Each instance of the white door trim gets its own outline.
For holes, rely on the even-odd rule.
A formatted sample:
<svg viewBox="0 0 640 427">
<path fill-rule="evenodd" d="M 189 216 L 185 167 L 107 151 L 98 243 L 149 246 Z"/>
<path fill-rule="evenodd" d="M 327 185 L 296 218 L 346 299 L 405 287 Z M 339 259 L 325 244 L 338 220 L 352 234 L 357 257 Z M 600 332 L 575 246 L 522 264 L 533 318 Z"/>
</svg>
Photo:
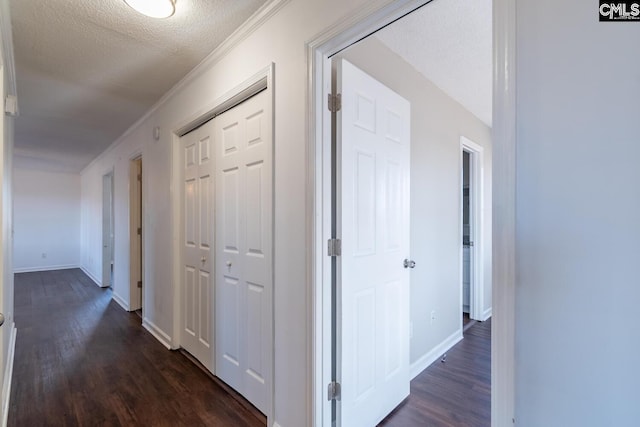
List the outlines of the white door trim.
<svg viewBox="0 0 640 427">
<path fill-rule="evenodd" d="M 327 399 L 327 386 L 331 380 L 331 263 L 326 251 L 326 242 L 331 236 L 331 115 L 327 109 L 327 97 L 331 90 L 331 72 L 330 57 L 346 47 L 430 1 L 395 0 L 383 2 L 371 2 L 357 12 L 330 27 L 307 44 L 308 74 L 308 167 L 307 238 L 310 243 L 307 258 L 307 279 L 309 286 L 308 312 L 312 313 L 308 329 L 309 374 L 311 409 L 309 414 L 311 426 L 331 426 L 331 404 Z M 508 0 L 493 0 L 493 55 L 494 59 L 493 140 L 493 222 L 493 273 L 495 285 L 493 295 L 492 386 L 492 427 L 512 426 L 514 417 L 514 327 L 515 215 L 515 40 L 515 2 Z"/>
<path fill-rule="evenodd" d="M 472 269 L 472 277 L 470 289 L 470 318 L 476 320 L 484 321 L 483 315 L 484 299 L 484 238 L 483 234 L 484 226 L 484 196 L 485 192 L 484 185 L 484 172 L 483 168 L 484 162 L 484 148 L 464 136 L 460 136 L 460 175 L 462 178 L 462 163 L 463 151 L 470 152 L 470 180 L 472 184 L 470 191 L 470 206 L 473 235 L 473 253 L 471 269 Z M 462 239 L 460 239 L 461 269 L 463 262 L 463 249 Z"/>
<path fill-rule="evenodd" d="M 182 258 L 181 235 L 183 224 L 183 216 L 180 202 L 182 189 L 181 176 L 182 165 L 180 161 L 181 137 L 216 116 L 221 114 L 261 91 L 267 91 L 269 100 L 267 113 L 271 118 L 273 148 L 275 153 L 275 113 L 274 102 L 275 64 L 271 63 L 243 82 L 209 104 L 195 106 L 194 110 L 183 120 L 171 127 L 172 131 L 171 157 L 172 155 L 170 197 L 171 201 L 172 249 L 173 321 L 172 337 L 170 341 L 171 350 L 180 348 L 182 304 L 180 291 Z M 269 410 L 267 414 L 267 424 L 272 425 L 275 412 L 275 389 L 274 385 L 275 359 L 275 346 L 273 344 L 269 362 L 270 368 L 266 380 L 270 382 Z M 276 289 L 274 264 L 272 266 L 272 278 L 273 288 L 271 306 L 271 323 L 267 340 L 274 344 L 275 293 Z M 275 265 L 275 231 L 272 246 L 272 261 Z M 275 190 L 273 194 L 272 207 L 275 213 Z M 273 178 L 275 178 L 275 157 Z"/>
</svg>

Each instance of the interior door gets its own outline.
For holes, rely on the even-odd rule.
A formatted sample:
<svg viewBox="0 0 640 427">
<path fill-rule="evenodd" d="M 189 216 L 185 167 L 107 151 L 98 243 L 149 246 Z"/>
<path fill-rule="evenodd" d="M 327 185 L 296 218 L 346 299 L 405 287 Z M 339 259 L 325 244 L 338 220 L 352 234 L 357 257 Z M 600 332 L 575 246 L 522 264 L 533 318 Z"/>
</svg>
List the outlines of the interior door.
<svg viewBox="0 0 640 427">
<path fill-rule="evenodd" d="M 182 137 L 183 168 L 184 172 L 183 179 L 182 203 L 184 220 L 183 241 L 183 271 L 181 295 L 182 303 L 182 322 L 181 345 L 208 369 L 213 371 L 213 343 L 212 339 L 213 293 L 213 286 L 212 282 L 214 263 L 212 250 L 214 237 L 212 209 L 213 189 L 213 123 L 210 121 Z"/>
<path fill-rule="evenodd" d="M 217 151 L 216 185 L 216 375 L 240 393 L 262 412 L 267 414 L 270 403 L 270 391 L 272 340 L 270 332 L 272 319 L 272 153 L 271 120 L 268 107 L 269 97 L 267 92 L 263 91 L 214 119 Z"/>
<path fill-rule="evenodd" d="M 344 427 L 373 427 L 409 395 L 409 271 L 403 263 L 409 256 L 410 102 L 343 59 L 337 61 L 337 88 L 343 103 L 336 117 L 337 145 L 337 232 L 342 242 L 342 253 L 337 262 L 337 348 L 338 379 L 342 387 L 338 418 Z"/>
<path fill-rule="evenodd" d="M 113 201 L 113 175 L 110 173 L 103 176 L 103 205 L 102 228 L 102 240 L 103 244 L 102 263 L 102 287 L 111 287 L 113 284 Z"/>
<path fill-rule="evenodd" d="M 130 310 L 138 310 L 142 309 L 143 298 L 142 297 L 143 278 L 142 259 L 143 245 L 142 233 L 143 235 L 142 212 L 142 158 L 138 157 L 130 161 L 129 182 L 130 195 L 129 196 L 130 216 L 129 220 L 130 232 Z"/>
</svg>

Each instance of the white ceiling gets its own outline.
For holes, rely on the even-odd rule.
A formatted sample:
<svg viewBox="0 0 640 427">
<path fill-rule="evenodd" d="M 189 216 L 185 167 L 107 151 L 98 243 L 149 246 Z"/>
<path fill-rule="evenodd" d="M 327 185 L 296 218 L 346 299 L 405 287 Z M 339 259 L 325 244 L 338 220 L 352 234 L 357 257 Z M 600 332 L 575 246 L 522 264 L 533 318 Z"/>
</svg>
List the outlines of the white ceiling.
<svg viewBox="0 0 640 427">
<path fill-rule="evenodd" d="M 375 34 L 381 41 L 452 98 L 460 103 L 488 126 L 492 125 L 492 0 L 436 0 Z"/>
<path fill-rule="evenodd" d="M 121 0 L 11 0 L 11 6 L 20 115 L 16 121 L 15 166 L 77 173 L 119 137 L 173 86 L 211 52 L 266 1 L 264 0 L 177 0 L 176 14 L 169 19 L 156 20 L 137 14 Z M 487 124 L 491 126 L 491 0 L 436 0 L 375 35 L 424 75 Z"/>
<path fill-rule="evenodd" d="M 31 167 L 59 171 L 78 172 L 120 136 L 174 85 L 210 53 L 263 4 L 266 0 L 177 0 L 175 16 L 164 20 L 155 20 L 136 13 L 121 0 L 10 0 L 11 7 L 20 115 L 16 121 L 15 138 L 16 166 Z"/>
</svg>

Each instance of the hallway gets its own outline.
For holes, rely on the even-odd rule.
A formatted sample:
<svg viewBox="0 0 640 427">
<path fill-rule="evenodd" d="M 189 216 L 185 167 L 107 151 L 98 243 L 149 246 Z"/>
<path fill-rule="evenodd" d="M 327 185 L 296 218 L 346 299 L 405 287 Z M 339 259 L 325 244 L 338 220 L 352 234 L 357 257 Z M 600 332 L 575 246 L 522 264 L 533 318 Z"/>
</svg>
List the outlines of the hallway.
<svg viewBox="0 0 640 427">
<path fill-rule="evenodd" d="M 142 328 L 140 319 L 135 313 L 127 313 L 111 299 L 111 291 L 99 288 L 80 269 L 15 274 L 15 320 L 18 330 L 8 425 L 13 426 L 230 426 L 259 427 L 267 423 L 259 419 L 179 352 L 167 351 L 152 335 Z"/>
<path fill-rule="evenodd" d="M 168 351 L 149 333 L 143 329 L 138 315 L 124 312 L 111 298 L 111 290 L 98 288 L 80 269 L 15 274 L 16 323 L 18 330 L 8 426 L 185 426 L 256 427 L 265 425 L 266 421 L 241 404 L 181 353 Z M 435 427 L 488 426 L 490 422 L 490 372 L 491 320 L 474 325 L 465 332 L 465 338 L 448 352 L 446 363 L 436 362 L 412 381 L 410 397 L 384 420 L 381 425 L 402 427 L 425 426 Z"/>
</svg>

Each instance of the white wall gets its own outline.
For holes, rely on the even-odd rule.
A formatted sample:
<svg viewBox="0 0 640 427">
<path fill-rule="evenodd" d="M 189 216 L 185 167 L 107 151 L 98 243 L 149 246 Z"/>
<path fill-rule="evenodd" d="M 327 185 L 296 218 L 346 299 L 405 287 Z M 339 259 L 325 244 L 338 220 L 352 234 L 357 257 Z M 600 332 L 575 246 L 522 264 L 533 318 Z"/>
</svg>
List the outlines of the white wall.
<svg viewBox="0 0 640 427">
<path fill-rule="evenodd" d="M 370 37 L 347 50 L 342 56 L 410 101 L 411 110 L 411 257 L 418 265 L 411 273 L 411 320 L 413 324 L 413 338 L 411 342 L 411 362 L 422 367 L 445 350 L 452 337 L 461 337 L 461 230 L 461 182 L 462 174 L 460 136 L 464 136 L 484 147 L 484 178 L 487 190 L 484 195 L 486 224 L 483 230 L 485 259 L 485 280 L 487 295 L 483 311 L 491 309 L 491 129 L 374 37 Z M 436 311 L 436 319 L 432 325 L 430 317 L 432 311 Z"/>
<path fill-rule="evenodd" d="M 640 239 L 640 140 L 638 124 L 640 108 L 640 22 L 598 22 L 598 3 L 580 1 L 522 0 L 517 2 L 517 131 L 516 278 L 516 425 L 525 427 L 548 426 L 637 426 L 640 415 L 638 388 L 640 382 L 638 322 Z"/>
<path fill-rule="evenodd" d="M 312 369 L 308 352 L 310 314 L 308 310 L 310 291 L 307 284 L 306 251 L 310 244 L 306 239 L 307 170 L 306 117 L 307 61 L 305 43 L 337 21 L 348 17 L 371 2 L 363 0 L 332 0 L 320 2 L 309 0 L 291 0 L 277 14 L 186 85 L 156 110 L 135 129 L 120 139 L 117 145 L 103 154 L 82 172 L 82 263 L 86 270 L 98 277 L 101 271 L 100 216 L 102 175 L 113 167 L 115 179 L 115 250 L 114 270 L 115 293 L 127 302 L 128 258 L 128 161 L 137 150 L 142 151 L 144 165 L 143 178 L 145 269 L 144 319 L 147 325 L 159 336 L 170 341 L 173 337 L 173 314 L 171 210 L 171 132 L 184 125 L 186 119 L 211 107 L 215 100 L 273 62 L 275 66 L 275 183 L 275 267 L 274 271 L 275 309 L 275 421 L 282 427 L 306 426 L 311 417 L 309 380 Z M 160 141 L 153 139 L 153 126 L 162 126 Z"/>
<path fill-rule="evenodd" d="M 14 168 L 14 271 L 19 272 L 69 268 L 77 268 L 80 264 L 80 178 L 79 174 L 56 173 Z"/>
</svg>

